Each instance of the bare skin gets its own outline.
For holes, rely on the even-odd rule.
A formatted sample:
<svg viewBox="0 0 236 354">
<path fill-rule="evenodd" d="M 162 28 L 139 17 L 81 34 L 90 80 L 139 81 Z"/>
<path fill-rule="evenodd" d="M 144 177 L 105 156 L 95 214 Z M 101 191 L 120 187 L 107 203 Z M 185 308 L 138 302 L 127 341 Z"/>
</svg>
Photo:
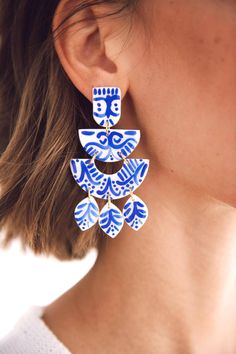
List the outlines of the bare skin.
<svg viewBox="0 0 236 354">
<path fill-rule="evenodd" d="M 142 141 L 134 156 L 150 158 L 150 172 L 137 193 L 147 203 L 150 213 L 148 221 L 138 234 L 126 226 L 115 240 L 105 237 L 95 265 L 84 279 L 46 308 L 44 318 L 46 323 L 73 354 L 116 354 L 120 353 L 149 354 L 235 354 L 236 350 L 236 236 L 236 65 L 236 1 L 204 0 L 184 0 L 169 1 L 141 0 L 133 25 L 129 44 L 122 48 L 122 44 L 127 39 L 126 24 L 128 17 L 90 22 L 80 31 L 68 34 L 54 42 L 62 64 L 68 75 L 77 88 L 91 100 L 91 86 L 119 85 L 123 94 L 123 117 L 120 122 L 121 127 L 140 128 L 142 135 Z M 62 0 L 55 16 L 55 27 L 67 12 L 66 2 Z M 100 8 L 95 7 L 92 11 L 99 14 Z"/>
</svg>

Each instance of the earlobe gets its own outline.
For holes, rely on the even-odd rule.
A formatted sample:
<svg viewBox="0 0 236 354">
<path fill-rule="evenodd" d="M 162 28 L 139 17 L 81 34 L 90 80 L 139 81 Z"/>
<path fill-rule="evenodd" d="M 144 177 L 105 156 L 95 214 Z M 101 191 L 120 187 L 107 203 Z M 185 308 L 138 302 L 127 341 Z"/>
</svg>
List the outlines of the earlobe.
<svg viewBox="0 0 236 354">
<path fill-rule="evenodd" d="M 114 34 L 115 29 L 114 20 L 105 16 L 106 12 L 111 12 L 110 5 L 106 5 L 107 9 L 100 5 L 84 8 L 71 17 L 69 16 L 72 11 L 71 6 L 67 0 L 61 0 L 55 13 L 53 22 L 54 40 L 54 45 L 60 61 L 65 71 L 70 79 L 80 92 L 92 102 L 92 96 L 91 98 L 92 87 L 99 86 L 115 86 L 120 87 L 123 97 L 126 93 L 128 88 L 128 79 L 125 72 L 125 68 L 121 66 L 124 61 L 119 61 L 117 54 L 120 52 L 119 43 L 123 40 Z M 68 19 L 61 27 L 60 25 L 69 15 Z M 105 17 L 101 16 L 101 10 Z"/>
</svg>

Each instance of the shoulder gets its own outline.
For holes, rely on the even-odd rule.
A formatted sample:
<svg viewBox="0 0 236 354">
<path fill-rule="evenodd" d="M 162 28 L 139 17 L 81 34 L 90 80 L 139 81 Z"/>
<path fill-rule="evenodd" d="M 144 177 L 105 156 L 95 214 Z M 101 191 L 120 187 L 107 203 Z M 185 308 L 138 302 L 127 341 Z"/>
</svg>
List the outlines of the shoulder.
<svg viewBox="0 0 236 354">
<path fill-rule="evenodd" d="M 56 337 L 45 324 L 41 317 L 43 313 L 43 307 L 34 306 L 29 309 L 18 321 L 10 333 L 0 341 L 0 354 L 40 354 L 38 353 L 47 354 L 71 354 L 68 350 Z"/>
</svg>

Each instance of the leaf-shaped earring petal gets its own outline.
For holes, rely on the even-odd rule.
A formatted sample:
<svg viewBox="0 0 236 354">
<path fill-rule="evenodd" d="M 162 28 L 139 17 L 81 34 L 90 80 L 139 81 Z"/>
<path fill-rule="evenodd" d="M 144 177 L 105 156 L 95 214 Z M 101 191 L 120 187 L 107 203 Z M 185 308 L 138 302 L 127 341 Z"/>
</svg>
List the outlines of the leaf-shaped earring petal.
<svg viewBox="0 0 236 354">
<path fill-rule="evenodd" d="M 102 230 L 109 236 L 113 238 L 115 238 L 122 228 L 124 223 L 124 219 L 121 211 L 113 203 L 109 202 L 103 207 L 103 208 L 100 213 L 99 222 L 99 224 Z"/>
<path fill-rule="evenodd" d="M 77 224 L 80 228 L 83 232 L 84 231 L 90 228 L 97 222 L 99 215 L 99 208 L 97 203 L 94 197 L 90 196 L 81 201 L 76 207 L 74 213 L 75 219 Z"/>
<path fill-rule="evenodd" d="M 142 227 L 146 221 L 148 217 L 148 210 L 146 204 L 137 196 L 133 194 L 131 196 L 125 204 L 123 210 L 123 212 L 124 218 L 128 225 L 135 230 L 139 230 Z"/>
</svg>

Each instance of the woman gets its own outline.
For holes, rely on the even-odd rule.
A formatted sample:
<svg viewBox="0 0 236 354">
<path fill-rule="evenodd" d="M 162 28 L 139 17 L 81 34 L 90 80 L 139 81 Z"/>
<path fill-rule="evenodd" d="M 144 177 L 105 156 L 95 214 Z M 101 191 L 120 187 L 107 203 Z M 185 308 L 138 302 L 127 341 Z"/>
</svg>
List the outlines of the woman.
<svg viewBox="0 0 236 354">
<path fill-rule="evenodd" d="M 36 254 L 52 254 L 61 259 L 82 258 L 91 247 L 98 247 L 98 258 L 93 268 L 78 284 L 47 306 L 27 324 L 28 335 L 19 330 L 6 338 L 0 346 L 0 353 L 101 353 L 236 354 L 236 291 L 235 287 L 236 271 L 236 98 L 236 1 L 230 0 L 125 0 L 121 1 L 43 0 L 36 2 L 29 0 L 1 0 L 1 132 L 2 153 L 0 163 L 1 198 L 0 203 L 1 226 L 6 230 L 5 244 L 18 235 L 24 245 L 32 248 Z M 122 93 L 122 118 L 120 126 L 140 130 L 142 138 L 133 155 L 151 160 L 149 172 L 138 193 L 149 207 L 149 219 L 137 233 L 125 226 L 116 238 L 111 238 L 94 229 L 81 233 L 73 218 L 73 209 L 84 194 L 75 183 L 69 168 L 70 158 L 86 156 L 78 142 L 77 129 L 95 127 L 91 113 L 92 89 L 96 86 L 118 86 Z"/>
</svg>

